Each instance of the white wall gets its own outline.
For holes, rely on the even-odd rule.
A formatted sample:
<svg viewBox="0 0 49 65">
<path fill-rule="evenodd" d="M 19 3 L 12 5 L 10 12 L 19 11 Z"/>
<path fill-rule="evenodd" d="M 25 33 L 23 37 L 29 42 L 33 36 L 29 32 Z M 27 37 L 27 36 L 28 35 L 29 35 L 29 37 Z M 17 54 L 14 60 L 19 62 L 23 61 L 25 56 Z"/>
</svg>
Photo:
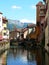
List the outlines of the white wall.
<svg viewBox="0 0 49 65">
<path fill-rule="evenodd" d="M 9 30 L 7 28 L 6 33 L 6 35 L 3 35 L 3 39 L 9 39 Z M 4 33 L 3 32 L 3 34 L 4 34 Z"/>
<path fill-rule="evenodd" d="M 19 33 L 17 31 L 17 39 L 19 37 Z"/>
<path fill-rule="evenodd" d="M 2 29 L 2 14 L 0 14 L 0 32 Z"/>
<path fill-rule="evenodd" d="M 24 32 L 24 37 L 25 39 L 28 33 L 28 30 Z"/>
</svg>

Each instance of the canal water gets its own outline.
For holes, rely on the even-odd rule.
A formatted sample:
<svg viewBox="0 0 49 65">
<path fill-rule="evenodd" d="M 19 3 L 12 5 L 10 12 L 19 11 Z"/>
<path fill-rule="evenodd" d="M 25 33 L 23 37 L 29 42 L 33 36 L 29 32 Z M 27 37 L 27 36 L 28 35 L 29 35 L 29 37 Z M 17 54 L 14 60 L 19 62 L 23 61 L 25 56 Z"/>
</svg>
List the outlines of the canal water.
<svg viewBox="0 0 49 65">
<path fill-rule="evenodd" d="M 7 59 L 6 64 L 9 65 L 49 65 L 49 61 L 48 60 L 49 57 L 46 52 L 46 55 L 45 52 L 40 48 L 31 48 L 33 49 L 26 48 L 28 49 L 20 47 L 15 47 L 17 48 L 13 48 L 9 49 L 7 56 Z"/>
</svg>

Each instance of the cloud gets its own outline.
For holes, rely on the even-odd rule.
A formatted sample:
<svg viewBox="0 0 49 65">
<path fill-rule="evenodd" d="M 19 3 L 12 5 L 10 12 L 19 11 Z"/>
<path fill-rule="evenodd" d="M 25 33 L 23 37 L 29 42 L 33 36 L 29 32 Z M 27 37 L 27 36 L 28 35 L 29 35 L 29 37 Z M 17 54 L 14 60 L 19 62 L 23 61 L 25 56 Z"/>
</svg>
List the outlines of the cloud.
<svg viewBox="0 0 49 65">
<path fill-rule="evenodd" d="M 37 22 L 33 20 L 23 19 L 21 20 L 20 21 L 20 22 L 25 23 L 35 23 Z"/>
<path fill-rule="evenodd" d="M 14 9 L 21 9 L 22 7 L 14 5 L 11 7 Z"/>
<path fill-rule="evenodd" d="M 36 9 L 36 6 L 34 5 L 31 6 L 32 9 Z"/>
</svg>

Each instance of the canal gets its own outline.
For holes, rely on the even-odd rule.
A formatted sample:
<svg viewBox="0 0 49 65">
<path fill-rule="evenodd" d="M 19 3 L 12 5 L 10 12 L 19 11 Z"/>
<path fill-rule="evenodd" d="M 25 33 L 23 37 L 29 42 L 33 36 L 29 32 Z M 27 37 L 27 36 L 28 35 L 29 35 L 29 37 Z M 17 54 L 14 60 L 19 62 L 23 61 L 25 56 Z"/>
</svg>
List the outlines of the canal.
<svg viewBox="0 0 49 65">
<path fill-rule="evenodd" d="M 49 60 L 48 62 L 49 58 L 48 54 L 43 51 L 40 47 L 36 48 L 29 48 L 31 49 L 27 48 L 17 47 L 15 48 L 13 48 L 9 49 L 7 56 L 7 59 L 6 64 L 9 65 L 49 65 Z"/>
<path fill-rule="evenodd" d="M 2 64 L 0 65 L 49 65 L 49 55 L 40 47 L 38 47 L 34 48 L 36 47 L 31 48 L 27 48 L 16 46 L 18 47 L 13 47 L 8 50 L 5 51 L 3 55 L 6 55 L 4 56 L 3 56 L 2 60 Z"/>
</svg>

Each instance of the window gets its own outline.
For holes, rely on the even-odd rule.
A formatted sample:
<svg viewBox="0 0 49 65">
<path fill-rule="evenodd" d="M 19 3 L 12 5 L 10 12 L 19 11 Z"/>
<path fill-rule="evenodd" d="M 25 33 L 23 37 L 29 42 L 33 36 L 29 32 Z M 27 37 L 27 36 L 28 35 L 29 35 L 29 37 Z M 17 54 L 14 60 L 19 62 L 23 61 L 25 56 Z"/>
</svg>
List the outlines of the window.
<svg viewBox="0 0 49 65">
<path fill-rule="evenodd" d="M 32 32 L 32 28 L 29 28 L 29 34 Z"/>
<path fill-rule="evenodd" d="M 3 34 L 6 35 L 6 33 Z"/>
<path fill-rule="evenodd" d="M 43 6 L 39 6 L 39 10 L 41 7 Z"/>
<path fill-rule="evenodd" d="M 36 32 L 35 31 L 35 27 L 31 28 L 29 28 L 29 34 L 32 33 Z"/>
<path fill-rule="evenodd" d="M 40 22 L 37 22 L 37 26 L 40 26 Z"/>
<path fill-rule="evenodd" d="M 42 11 L 40 11 L 40 13 L 45 13 Z"/>
<path fill-rule="evenodd" d="M 5 30 L 8 28 L 4 27 L 4 31 Z"/>
<path fill-rule="evenodd" d="M 40 16 L 45 16 L 45 15 L 44 11 L 40 11 L 39 17 Z"/>
<path fill-rule="evenodd" d="M 33 32 L 35 32 L 35 26 L 33 29 Z"/>
<path fill-rule="evenodd" d="M 0 20 L 1 22 L 1 17 Z"/>
</svg>

